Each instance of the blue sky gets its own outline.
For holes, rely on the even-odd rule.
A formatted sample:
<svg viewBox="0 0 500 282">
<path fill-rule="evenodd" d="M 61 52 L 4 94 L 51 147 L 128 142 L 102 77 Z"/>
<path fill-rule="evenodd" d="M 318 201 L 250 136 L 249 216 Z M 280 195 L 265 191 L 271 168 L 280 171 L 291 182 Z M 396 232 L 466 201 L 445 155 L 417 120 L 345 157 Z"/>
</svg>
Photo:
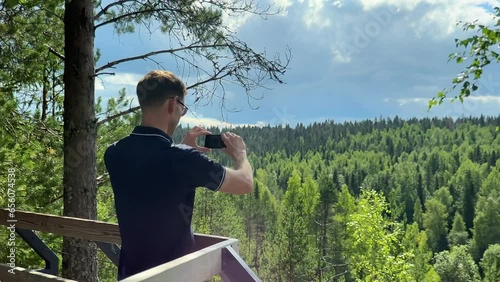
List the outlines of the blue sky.
<svg viewBox="0 0 500 282">
<path fill-rule="evenodd" d="M 289 124 L 319 122 L 329 119 L 338 122 L 399 116 L 404 118 L 429 116 L 500 115 L 500 66 L 493 64 L 487 67 L 480 84 L 480 90 L 463 103 L 447 103 L 427 112 L 428 100 L 435 96 L 438 91 L 451 86 L 451 80 L 467 65 L 448 62 L 448 53 L 463 51 L 455 47 L 454 39 L 468 36 L 455 24 L 459 21 L 479 21 L 487 24 L 492 22 L 492 7 L 500 6 L 500 1 L 462 0 L 335 0 L 331 1 L 311 0 L 294 1 L 277 0 L 272 9 L 281 8 L 281 12 L 266 19 L 257 16 L 247 15 L 225 18 L 226 23 L 236 32 L 237 36 L 257 51 L 266 51 L 269 57 L 290 47 L 293 57 L 283 78 L 284 84 L 271 83 L 266 85 L 271 90 L 257 89 L 252 92 L 253 96 L 263 98 L 249 102 L 243 89 L 229 83 L 224 85 L 226 97 L 229 101 L 225 107 L 238 110 L 233 112 L 221 108 L 218 98 L 194 102 L 192 95 L 185 98 L 191 111 L 183 119 L 183 123 L 209 125 L 236 125 Z M 112 60 L 167 48 L 169 40 L 168 36 L 157 32 L 150 33 L 143 27 L 138 28 L 136 33 L 117 36 L 110 27 L 97 30 L 95 44 L 102 52 L 102 57 L 98 66 Z M 138 61 L 118 65 L 113 76 L 101 75 L 96 84 L 96 94 L 106 99 L 118 95 L 118 89 L 125 87 L 130 98 L 135 97 L 135 84 L 147 71 L 158 68 L 152 61 Z M 173 61 L 171 57 L 165 55 L 154 57 L 167 69 L 173 72 L 189 83 L 193 81 L 192 73 Z M 267 2 L 258 1 L 259 5 L 266 6 Z"/>
</svg>

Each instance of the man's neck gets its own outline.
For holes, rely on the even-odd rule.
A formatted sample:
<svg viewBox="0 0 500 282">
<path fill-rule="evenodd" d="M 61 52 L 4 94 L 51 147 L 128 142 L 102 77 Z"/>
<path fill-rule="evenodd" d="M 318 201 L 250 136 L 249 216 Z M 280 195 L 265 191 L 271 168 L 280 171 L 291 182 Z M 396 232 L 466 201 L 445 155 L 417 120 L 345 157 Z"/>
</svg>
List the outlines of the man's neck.
<svg viewBox="0 0 500 282">
<path fill-rule="evenodd" d="M 168 135 L 171 136 L 173 132 L 170 132 L 168 125 L 162 124 L 155 122 L 151 122 L 143 119 L 140 125 L 143 126 L 152 127 L 157 128 L 161 130 Z"/>
</svg>

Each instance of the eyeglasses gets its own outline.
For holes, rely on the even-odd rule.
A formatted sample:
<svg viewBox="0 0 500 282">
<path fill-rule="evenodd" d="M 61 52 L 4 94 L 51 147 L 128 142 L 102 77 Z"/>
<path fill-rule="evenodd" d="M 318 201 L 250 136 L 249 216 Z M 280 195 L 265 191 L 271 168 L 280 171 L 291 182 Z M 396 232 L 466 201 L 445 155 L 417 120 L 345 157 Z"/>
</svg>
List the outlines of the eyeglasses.
<svg viewBox="0 0 500 282">
<path fill-rule="evenodd" d="M 182 116 L 183 116 L 187 113 L 188 109 L 188 107 L 176 97 L 169 97 L 166 99 L 174 98 L 183 108 L 181 115 Z"/>
</svg>

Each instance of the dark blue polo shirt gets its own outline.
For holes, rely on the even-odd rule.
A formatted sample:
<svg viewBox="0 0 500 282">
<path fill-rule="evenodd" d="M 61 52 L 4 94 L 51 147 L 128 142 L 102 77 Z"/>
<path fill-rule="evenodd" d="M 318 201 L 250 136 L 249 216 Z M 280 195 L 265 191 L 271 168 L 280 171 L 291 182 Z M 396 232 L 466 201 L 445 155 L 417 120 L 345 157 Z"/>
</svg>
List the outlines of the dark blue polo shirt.
<svg viewBox="0 0 500 282">
<path fill-rule="evenodd" d="M 175 259 L 193 251 L 194 245 L 194 237 L 191 228 L 192 211 L 194 207 L 195 187 L 205 187 L 216 192 L 220 188 L 225 176 L 225 168 L 220 164 L 210 159 L 205 155 L 189 146 L 181 144 L 175 145 L 171 137 L 161 130 L 153 127 L 137 126 L 129 136 L 122 139 L 108 147 L 104 156 L 105 164 L 108 171 L 114 193 L 115 205 L 122 241 L 118 273 L 119 280 Z"/>
</svg>

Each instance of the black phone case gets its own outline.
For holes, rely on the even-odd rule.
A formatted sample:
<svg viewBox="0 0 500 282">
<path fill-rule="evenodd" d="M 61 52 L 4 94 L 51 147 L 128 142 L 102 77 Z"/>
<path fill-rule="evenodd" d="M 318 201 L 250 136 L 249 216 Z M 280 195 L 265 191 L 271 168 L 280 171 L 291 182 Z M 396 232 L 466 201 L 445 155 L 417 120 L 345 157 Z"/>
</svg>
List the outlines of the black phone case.
<svg viewBox="0 0 500 282">
<path fill-rule="evenodd" d="M 205 138 L 205 142 L 204 146 L 208 148 L 224 148 L 226 147 L 223 141 L 222 140 L 221 135 L 206 135 Z"/>
</svg>

